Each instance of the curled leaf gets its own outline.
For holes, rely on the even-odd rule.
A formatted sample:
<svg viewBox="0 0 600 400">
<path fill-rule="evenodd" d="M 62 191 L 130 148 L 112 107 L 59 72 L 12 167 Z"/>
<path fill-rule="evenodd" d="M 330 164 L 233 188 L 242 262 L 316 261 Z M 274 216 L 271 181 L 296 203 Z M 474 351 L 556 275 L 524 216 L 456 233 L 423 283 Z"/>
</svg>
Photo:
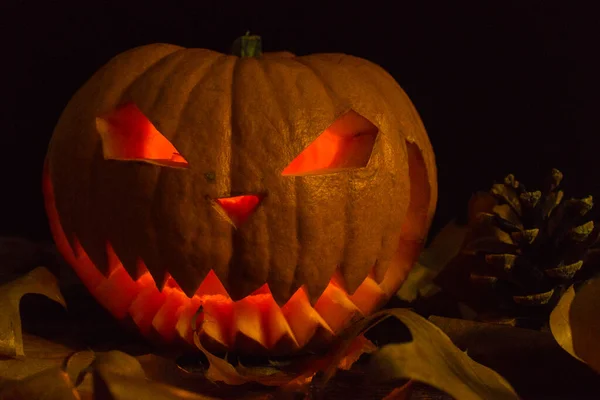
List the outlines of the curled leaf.
<svg viewBox="0 0 600 400">
<path fill-rule="evenodd" d="M 447 336 L 436 326 L 413 312 L 403 309 L 394 309 L 375 314 L 373 318 L 379 318 L 383 315 L 391 316 L 400 320 L 410 330 L 413 340 L 407 343 L 389 344 L 383 346 L 372 354 L 367 370 L 368 376 L 375 382 L 388 380 L 403 379 L 410 379 L 422 382 L 441 390 L 455 398 L 463 400 L 478 399 L 515 399 L 519 398 L 509 383 L 494 371 L 476 362 L 455 346 Z"/>
<path fill-rule="evenodd" d="M 491 368 L 506 378 L 523 398 L 548 399 L 585 399 L 600 398 L 600 380 L 595 372 L 584 364 L 572 357 L 557 344 L 550 332 L 521 328 L 499 323 L 504 321 L 495 320 L 494 323 L 469 321 L 461 319 L 432 316 L 428 319 L 445 332 L 457 347 L 468 352 L 469 357 Z"/>
<path fill-rule="evenodd" d="M 268 366 L 253 366 L 249 367 L 239 364 L 235 365 L 205 349 L 200 340 L 197 331 L 194 336 L 194 341 L 196 345 L 208 359 L 209 365 L 203 376 L 214 382 L 223 382 L 229 385 L 241 385 L 254 382 L 267 386 L 275 386 L 294 390 L 308 384 L 316 373 L 329 368 L 338 369 L 349 369 L 356 360 L 363 354 L 374 350 L 374 345 L 361 335 L 354 335 L 348 338 L 347 346 L 334 346 L 329 353 L 322 355 L 308 355 L 299 358 L 289 363 L 284 363 L 279 366 L 272 364 Z"/>
<path fill-rule="evenodd" d="M 600 278 L 595 278 L 585 283 L 577 290 L 572 286 L 564 293 L 550 316 L 550 327 L 553 335 L 562 348 L 578 359 L 585 362 L 600 374 Z"/>
<path fill-rule="evenodd" d="M 27 274 L 10 282 L 4 284 L 0 286 L 0 324 L 0 356 L 15 357 L 23 357 L 24 353 L 20 314 L 19 309 L 20 302 L 22 297 L 27 294 L 41 294 L 57 302 L 66 307 L 66 305 L 59 288 L 57 280 L 45 267 L 38 267 Z"/>
</svg>

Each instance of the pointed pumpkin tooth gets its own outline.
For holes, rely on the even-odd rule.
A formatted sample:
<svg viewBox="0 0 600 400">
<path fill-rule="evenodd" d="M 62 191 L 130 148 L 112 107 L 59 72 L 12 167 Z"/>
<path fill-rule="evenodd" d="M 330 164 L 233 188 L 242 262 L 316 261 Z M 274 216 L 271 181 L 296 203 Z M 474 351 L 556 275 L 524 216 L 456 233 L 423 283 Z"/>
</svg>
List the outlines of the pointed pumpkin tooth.
<svg viewBox="0 0 600 400">
<path fill-rule="evenodd" d="M 207 276 L 212 272 L 217 279 L 220 283 L 220 285 L 224 288 L 226 293 L 228 297 L 231 297 L 230 292 L 231 294 L 231 289 L 228 277 L 228 272 L 226 269 L 220 268 L 222 269 L 214 269 L 210 270 L 207 274 Z"/>
<path fill-rule="evenodd" d="M 108 263 L 107 276 L 108 278 L 116 269 L 120 269 L 124 268 L 119 258 L 114 251 L 114 250 L 110 242 L 107 242 L 106 249 L 107 247 L 107 259 Z"/>
<path fill-rule="evenodd" d="M 185 271 L 181 271 L 172 271 L 173 275 L 172 277 L 179 286 L 184 293 L 190 298 L 195 295 L 203 280 L 201 277 L 193 273 L 189 273 L 189 270 Z M 165 274 L 163 277 L 163 286 L 167 279 L 171 276 L 165 270 Z"/>
<path fill-rule="evenodd" d="M 299 349 L 299 346 L 295 338 L 292 330 L 281 309 L 270 295 L 266 307 L 265 314 L 263 318 L 263 328 L 265 332 L 268 332 L 267 343 L 268 349 L 275 353 L 289 354 Z"/>
<path fill-rule="evenodd" d="M 161 258 L 154 254 L 148 252 L 144 249 L 144 253 L 140 254 L 139 256 L 143 262 L 143 268 L 139 263 L 139 261 L 135 264 L 139 274 L 144 268 L 146 269 L 152 277 L 157 287 L 161 290 L 164 286 L 164 284 L 167 278 L 167 268 L 168 264 L 162 262 Z"/>
<path fill-rule="evenodd" d="M 391 263 L 390 259 L 385 260 L 381 259 L 377 259 L 379 260 L 376 260 L 375 264 L 372 269 L 370 275 L 378 285 L 380 283 L 384 278 L 385 274 Z"/>
<path fill-rule="evenodd" d="M 107 241 L 102 241 L 91 238 L 80 237 L 79 239 L 82 247 L 85 251 L 87 255 L 92 261 L 95 266 L 104 276 L 108 276 L 108 268 L 109 264 L 107 251 L 108 243 Z"/>
<path fill-rule="evenodd" d="M 235 262 L 231 262 L 229 269 L 231 271 L 227 281 L 229 282 L 228 292 L 231 298 L 235 301 L 237 301 L 245 298 L 262 287 L 268 278 L 268 268 L 263 260 L 259 258 L 254 261 L 256 259 L 247 260 L 247 262 L 239 261 L 243 267 L 238 267 Z M 241 271 L 240 275 L 235 277 L 231 276 L 233 271 Z"/>
<path fill-rule="evenodd" d="M 234 311 L 233 302 L 230 298 L 218 295 L 211 296 L 203 296 L 203 305 L 201 327 L 204 334 L 214 341 L 221 344 L 226 348 L 231 348 L 233 333 L 232 335 L 234 316 Z"/>
<path fill-rule="evenodd" d="M 267 347 L 267 337 L 262 322 L 268 296 L 264 295 L 250 296 L 245 298 L 234 303 L 234 321 L 233 332 L 235 343 L 242 341 L 243 347 L 248 348 L 247 339 L 251 340 L 248 343 L 254 342 L 260 345 L 264 351 Z"/>
<path fill-rule="evenodd" d="M 283 346 L 286 341 L 284 338 L 288 337 L 287 344 L 297 348 L 297 344 L 293 338 L 293 333 L 279 306 L 276 303 L 269 290 L 268 286 L 264 285 L 260 291 L 253 293 L 251 298 L 259 300 L 259 307 L 261 314 L 261 321 L 262 329 L 265 334 L 265 347 L 270 350 L 278 343 Z"/>
<path fill-rule="evenodd" d="M 74 258 L 70 263 L 78 276 L 82 281 L 91 294 L 98 298 L 95 294 L 96 287 L 105 280 L 104 276 L 95 266 L 87 255 L 87 254 L 75 237 L 73 250 Z"/>
<path fill-rule="evenodd" d="M 130 250 L 130 248 L 126 246 L 120 246 L 114 241 L 111 245 L 111 251 L 119 260 L 121 265 L 134 280 L 138 278 L 139 276 L 138 264 L 140 257 Z"/>
<path fill-rule="evenodd" d="M 122 319 L 126 316 L 130 306 L 138 294 L 139 290 L 138 286 L 133 280 L 122 266 L 114 254 L 110 257 L 111 261 L 111 271 L 108 277 L 101 282 L 94 290 L 94 294 L 101 304 L 113 314 L 118 319 Z"/>
<path fill-rule="evenodd" d="M 138 295 L 129 308 L 129 313 L 141 332 L 147 335 L 150 331 L 154 317 L 166 299 L 166 295 L 158 291 L 158 290 L 154 284 L 149 284 L 148 280 L 149 276 L 143 278 L 143 288 Z"/>
<path fill-rule="evenodd" d="M 136 264 L 136 271 L 134 276 L 136 280 L 140 279 L 143 276 L 147 276 L 145 275 L 151 276 L 151 275 L 146 266 L 144 262 L 141 258 L 138 258 Z"/>
<path fill-rule="evenodd" d="M 276 283 L 272 285 L 274 279 L 270 278 L 269 281 L 269 289 L 272 295 L 274 300 L 279 307 L 283 307 L 289 300 L 292 296 L 300 287 L 298 282 L 293 282 L 286 284 L 280 284 Z"/>
<path fill-rule="evenodd" d="M 354 293 L 361 284 L 362 284 L 376 264 L 376 260 L 372 260 L 371 257 L 360 256 L 354 256 L 349 260 L 344 262 L 340 268 L 338 269 L 343 280 L 343 289 L 349 294 Z"/>
<path fill-rule="evenodd" d="M 353 319 L 361 314 L 360 310 L 357 307 L 349 298 L 346 292 L 335 285 L 331 284 L 327 288 L 315 306 L 315 309 L 331 329 L 335 333 L 339 333 L 350 324 Z"/>
<path fill-rule="evenodd" d="M 194 318 L 202 302 L 199 296 L 195 296 L 188 301 L 188 302 L 184 304 L 183 308 L 179 314 L 179 318 L 177 319 L 176 328 L 175 326 L 177 332 L 182 339 L 191 344 L 193 343 L 193 330 L 197 327 L 192 326 Z"/>
<path fill-rule="evenodd" d="M 228 298 L 229 297 L 228 293 L 222 283 L 212 269 L 204 279 L 198 288 L 196 292 L 196 296 L 217 295 L 221 295 Z"/>
<path fill-rule="evenodd" d="M 304 288 L 300 288 L 290 299 L 281 310 L 290 327 L 296 341 L 300 347 L 305 346 L 320 327 L 333 334 L 331 329 L 320 315 L 311 305 L 307 294 Z"/>
<path fill-rule="evenodd" d="M 349 296 L 350 301 L 358 308 L 363 315 L 368 315 L 372 313 L 384 303 L 386 299 L 385 293 L 384 293 L 372 276 L 368 276 L 365 280 L 353 294 Z"/>
<path fill-rule="evenodd" d="M 176 289 L 166 288 L 166 300 L 158 310 L 152 321 L 152 327 L 159 333 L 162 338 L 168 342 L 172 342 L 177 332 L 176 329 L 177 322 L 184 307 L 190 300 L 180 291 Z"/>
</svg>

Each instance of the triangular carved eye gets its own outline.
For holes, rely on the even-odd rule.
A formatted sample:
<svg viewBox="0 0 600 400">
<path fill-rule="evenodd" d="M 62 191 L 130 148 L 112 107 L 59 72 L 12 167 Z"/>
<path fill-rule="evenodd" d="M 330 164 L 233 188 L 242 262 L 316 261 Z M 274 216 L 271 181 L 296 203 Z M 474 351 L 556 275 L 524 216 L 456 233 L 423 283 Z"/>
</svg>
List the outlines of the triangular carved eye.
<svg viewBox="0 0 600 400">
<path fill-rule="evenodd" d="M 161 134 L 134 103 L 128 103 L 101 117 L 96 118 L 96 128 L 102 139 L 104 159 L 131 161 L 140 161 L 169 167 L 184 168 L 188 166 L 187 162 L 169 140 Z"/>
<path fill-rule="evenodd" d="M 282 175 L 293 175 L 297 176 L 325 174 L 337 172 L 343 170 L 366 167 L 369 161 L 378 132 L 378 128 L 365 118 L 351 110 L 339 118 L 323 132 L 290 163 L 282 170 Z"/>
</svg>

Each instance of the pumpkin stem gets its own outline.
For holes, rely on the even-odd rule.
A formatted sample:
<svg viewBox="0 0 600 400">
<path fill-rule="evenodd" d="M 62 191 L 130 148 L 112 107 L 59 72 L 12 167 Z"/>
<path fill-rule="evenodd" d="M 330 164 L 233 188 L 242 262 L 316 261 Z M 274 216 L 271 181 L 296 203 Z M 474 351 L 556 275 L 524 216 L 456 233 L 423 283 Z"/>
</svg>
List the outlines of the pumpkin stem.
<svg viewBox="0 0 600 400">
<path fill-rule="evenodd" d="M 251 35 L 248 30 L 245 35 L 240 37 L 235 40 L 232 47 L 232 51 L 233 55 L 240 57 L 254 57 L 259 58 L 262 54 L 262 46 L 261 37 L 257 35 Z"/>
</svg>

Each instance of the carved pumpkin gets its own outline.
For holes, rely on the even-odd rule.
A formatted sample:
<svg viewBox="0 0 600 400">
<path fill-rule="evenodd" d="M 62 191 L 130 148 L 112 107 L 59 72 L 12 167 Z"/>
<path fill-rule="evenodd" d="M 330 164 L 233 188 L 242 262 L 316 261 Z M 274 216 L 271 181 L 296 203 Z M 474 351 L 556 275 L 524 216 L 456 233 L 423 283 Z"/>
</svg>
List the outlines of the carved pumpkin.
<svg viewBox="0 0 600 400">
<path fill-rule="evenodd" d="M 370 61 L 341 54 L 320 54 L 298 57 L 285 53 L 255 53 L 244 57 L 165 44 L 153 44 L 123 52 L 99 70 L 73 97 L 60 118 L 49 145 L 44 176 L 44 191 L 50 224 L 58 248 L 97 300 L 119 319 L 131 318 L 143 333 L 170 342 L 179 338 L 191 343 L 194 317 L 200 306 L 201 338 L 206 345 L 242 352 L 290 353 L 331 339 L 354 318 L 371 313 L 397 291 L 421 249 L 435 206 L 437 194 L 434 156 L 423 126 L 410 100 L 390 75 Z"/>
</svg>

